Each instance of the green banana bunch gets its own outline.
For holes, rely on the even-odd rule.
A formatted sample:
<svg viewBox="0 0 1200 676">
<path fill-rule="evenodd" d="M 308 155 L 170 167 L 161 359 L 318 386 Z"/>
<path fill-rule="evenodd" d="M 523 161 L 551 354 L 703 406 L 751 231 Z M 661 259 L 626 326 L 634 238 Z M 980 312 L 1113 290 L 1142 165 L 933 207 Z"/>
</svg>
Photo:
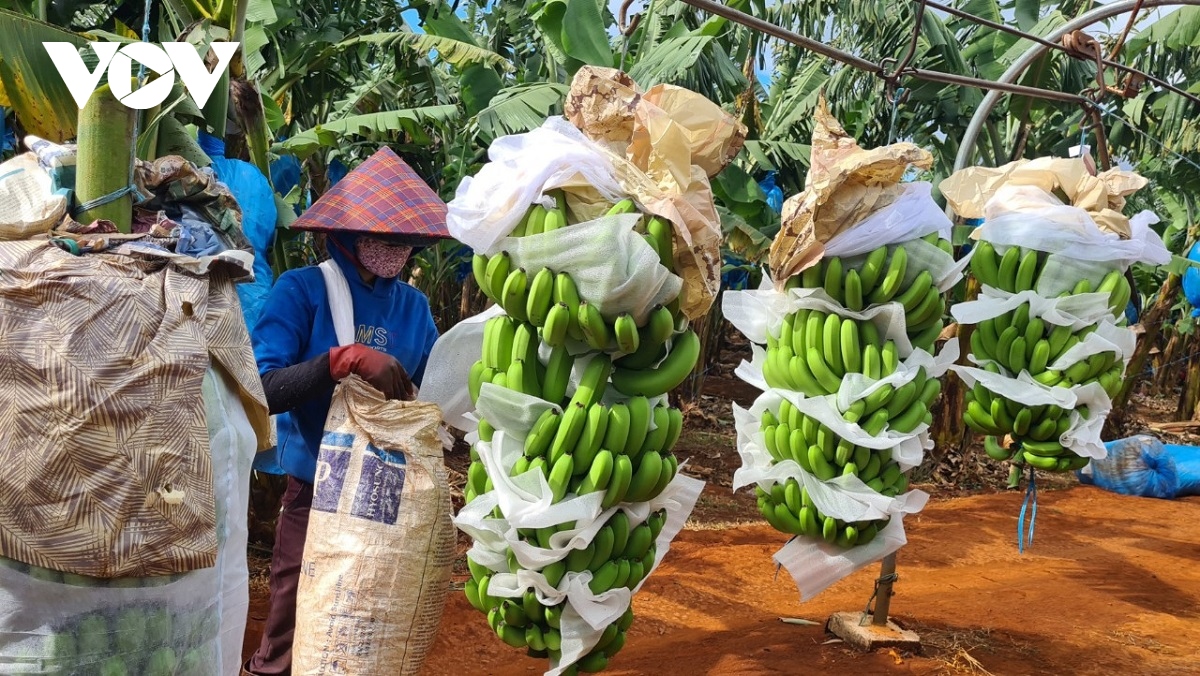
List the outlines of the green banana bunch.
<svg viewBox="0 0 1200 676">
<path fill-rule="evenodd" d="M 911 271 L 905 242 L 898 245 L 878 247 L 865 256 L 845 260 L 835 257 L 826 258 L 786 282 L 785 288 L 821 288 L 833 299 L 849 310 L 858 311 L 877 305 L 894 302 L 904 306 L 908 337 L 914 346 L 932 354 L 937 339 L 945 325 L 946 301 L 928 270 Z M 953 248 L 949 240 L 939 238 L 937 232 L 920 238 L 952 256 Z M 911 279 L 906 287 L 905 279 Z"/>
<path fill-rule="evenodd" d="M 841 475 L 853 474 L 877 492 L 892 497 L 904 491 L 908 485 L 900 482 L 899 466 L 891 459 L 891 448 L 879 450 L 854 445 L 840 438 L 829 428 L 802 412 L 785 399 L 776 410 L 764 410 L 760 426 L 766 450 L 776 462 L 792 460 L 820 480 L 827 481 Z M 845 420 L 860 426 L 867 435 L 878 436 L 887 431 L 910 433 L 923 423 L 931 423 L 930 408 L 940 393 L 940 381 L 919 373 L 917 377 L 899 388 L 884 386 L 867 397 L 852 404 L 843 414 Z"/>
<path fill-rule="evenodd" d="M 1114 351 L 1094 354 L 1063 369 L 1050 368 L 1059 358 L 1097 329 L 1091 325 L 1073 333 L 1070 327 L 1050 324 L 1031 314 L 1028 302 L 1010 311 L 976 325 L 970 336 L 971 353 L 988 371 L 1013 378 L 1024 371 L 1043 386 L 1069 388 L 1098 381 L 1111 398 L 1122 389 L 1125 365 Z M 1055 406 L 1029 407 L 997 395 L 978 383 L 967 392 L 963 420 L 969 428 L 985 436 L 984 451 L 991 458 L 1050 471 L 1063 472 L 1084 467 L 1088 461 L 1063 447 L 1059 441 L 1070 425 L 1070 412 Z M 1044 254 L 1011 246 L 1000 256 L 988 241 L 980 241 L 970 267 L 981 283 L 1013 293 L 1035 289 L 1045 264 Z M 1109 308 L 1115 318 L 1123 315 L 1131 291 L 1123 272 L 1113 269 L 1094 287 L 1090 279 L 1079 280 L 1071 291 L 1059 296 L 1102 292 L 1109 295 Z M 999 439 L 1011 441 L 1007 447 Z"/>
<path fill-rule="evenodd" d="M 480 358 L 469 369 L 468 390 L 474 404 L 485 382 L 540 398 L 555 405 L 544 409 L 524 436 L 522 453 L 507 471 L 512 477 L 538 471 L 545 479 L 555 504 L 573 496 L 601 493 L 603 509 L 653 500 L 667 488 L 678 471 L 678 460 L 672 451 L 682 432 L 683 412 L 666 405 L 652 406 L 651 400 L 674 389 L 692 372 L 700 354 L 700 338 L 688 328 L 677 298 L 652 309 L 641 325 L 629 313 L 610 317 L 600 312 L 600 303 L 582 299 L 574 279 L 566 271 L 521 269 L 504 250 L 492 256 L 475 256 L 472 270 L 483 292 L 506 311 L 486 322 Z M 573 550 L 564 560 L 541 569 L 548 582 L 557 587 L 567 572 L 591 571 L 591 588 L 596 594 L 618 587 L 635 588 L 653 568 L 656 558 L 655 542 L 666 521 L 665 510 L 654 511 L 644 524 L 630 524 L 626 511 L 618 509 L 585 548 Z M 501 640 L 536 657 L 561 657 L 560 619 L 564 605 L 544 607 L 531 591 L 518 599 L 500 599 L 487 593 L 494 572 L 470 562 L 472 576 L 464 588 L 470 604 L 488 617 L 489 624 Z M 567 671 L 600 671 L 622 647 L 633 616 L 631 611 L 607 629 L 593 650 Z M 648 215 L 636 227 L 664 265 L 674 273 L 674 229 L 668 221 Z M 568 225 L 565 212 L 534 206 L 511 236 L 520 237 L 543 235 Z M 463 495 L 467 503 L 494 489 L 492 480 L 473 446 Z M 546 549 L 555 533 L 574 528 L 574 522 L 553 527 L 518 530 L 518 538 Z M 627 199 L 611 207 L 609 215 L 638 213 L 637 205 Z M 479 442 L 490 442 L 496 432 L 487 420 L 479 420 Z M 510 549 L 507 573 L 521 569 Z M 497 506 L 491 516 L 505 517 Z M 572 374 L 579 376 L 571 392 Z"/>
<path fill-rule="evenodd" d="M 646 522 L 633 526 L 624 511 L 617 511 L 586 548 L 572 550 L 565 559 L 543 567 L 540 571 L 552 586 L 558 587 L 568 572 L 591 571 L 590 589 L 597 594 L 619 587 L 635 589 L 653 568 L 657 554 L 655 541 L 665 524 L 666 514 L 662 509 L 650 514 Z M 532 657 L 561 659 L 561 618 L 566 602 L 544 607 L 531 589 L 519 598 L 500 598 L 488 594 L 491 577 L 498 572 L 467 559 L 470 577 L 464 585 L 464 592 L 470 605 L 488 617 L 489 624 L 501 640 L 512 647 L 525 648 Z M 619 619 L 605 629 L 597 645 L 573 666 L 581 671 L 598 671 L 623 647 L 626 633 L 634 620 L 631 606 Z M 521 533 L 521 538 L 537 546 L 544 546 L 551 535 L 574 525 L 565 524 Z M 508 572 L 518 572 L 520 566 L 510 548 L 508 552 Z"/>
<path fill-rule="evenodd" d="M 784 484 L 773 484 L 769 491 L 756 486 L 756 497 L 759 510 L 770 525 L 782 533 L 818 539 L 845 549 L 865 545 L 874 539 L 879 531 L 887 524 L 887 520 L 848 523 L 825 515 L 818 511 L 805 489 L 799 486 L 795 479 L 790 479 Z"/>
<path fill-rule="evenodd" d="M 894 342 L 882 340 L 874 323 L 861 322 L 813 309 L 802 309 L 785 317 L 778 338 L 768 337 L 763 374 L 768 386 L 801 392 L 808 396 L 821 396 L 837 392 L 846 373 L 861 373 L 875 379 L 886 377 L 894 371 L 899 362 Z"/>
</svg>

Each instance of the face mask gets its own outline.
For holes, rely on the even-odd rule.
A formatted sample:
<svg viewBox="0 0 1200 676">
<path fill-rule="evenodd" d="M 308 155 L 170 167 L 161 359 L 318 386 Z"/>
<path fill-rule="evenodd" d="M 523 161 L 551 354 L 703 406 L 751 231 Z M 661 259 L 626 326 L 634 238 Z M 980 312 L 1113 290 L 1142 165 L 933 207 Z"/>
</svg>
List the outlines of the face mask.
<svg viewBox="0 0 1200 676">
<path fill-rule="evenodd" d="M 389 279 L 395 278 L 401 273 L 409 258 L 412 250 L 411 246 L 389 244 L 381 240 L 367 237 L 362 237 L 357 240 L 356 251 L 358 259 L 365 269 L 379 277 Z"/>
</svg>

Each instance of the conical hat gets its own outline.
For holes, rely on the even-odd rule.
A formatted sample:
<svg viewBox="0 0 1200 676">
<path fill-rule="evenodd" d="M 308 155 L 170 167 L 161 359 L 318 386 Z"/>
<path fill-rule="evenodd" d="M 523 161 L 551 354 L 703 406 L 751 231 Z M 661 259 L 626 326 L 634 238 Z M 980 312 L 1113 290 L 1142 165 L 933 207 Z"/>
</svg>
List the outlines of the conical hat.
<svg viewBox="0 0 1200 676">
<path fill-rule="evenodd" d="M 299 217 L 292 225 L 293 229 L 315 231 L 450 238 L 446 225 L 447 206 L 431 188 L 406 163 L 387 147 L 383 147 L 348 174 Z"/>
</svg>

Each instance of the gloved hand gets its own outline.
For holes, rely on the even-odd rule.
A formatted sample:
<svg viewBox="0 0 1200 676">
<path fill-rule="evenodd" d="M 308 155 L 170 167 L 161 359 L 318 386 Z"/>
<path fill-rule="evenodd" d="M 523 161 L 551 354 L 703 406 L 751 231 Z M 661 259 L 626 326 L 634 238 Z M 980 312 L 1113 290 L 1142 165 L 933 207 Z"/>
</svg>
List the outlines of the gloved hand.
<svg viewBox="0 0 1200 676">
<path fill-rule="evenodd" d="M 401 364 L 393 357 L 385 353 L 360 344 L 351 345 L 332 348 L 329 353 L 330 361 L 330 375 L 335 381 L 340 381 L 352 374 L 357 374 L 390 399 L 412 400 L 416 394 L 410 379 Z"/>
</svg>

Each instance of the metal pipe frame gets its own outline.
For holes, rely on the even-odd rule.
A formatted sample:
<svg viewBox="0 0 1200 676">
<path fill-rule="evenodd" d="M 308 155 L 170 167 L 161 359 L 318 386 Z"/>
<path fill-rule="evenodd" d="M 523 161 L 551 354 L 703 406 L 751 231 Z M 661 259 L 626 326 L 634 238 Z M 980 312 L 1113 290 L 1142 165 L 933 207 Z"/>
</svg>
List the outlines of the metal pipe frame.
<svg viewBox="0 0 1200 676">
<path fill-rule="evenodd" d="M 953 171 L 961 170 L 970 164 L 979 134 L 1000 97 L 1005 91 L 994 89 L 989 91 L 975 112 L 962 138 Z M 1093 24 L 1128 12 L 1138 5 L 1138 0 L 1122 0 L 1118 2 L 1102 5 L 1070 21 L 1043 38 L 1045 42 L 1056 43 L 1065 35 Z M 1013 84 L 1034 61 L 1051 49 L 1045 43 L 1038 43 L 1033 45 L 1006 70 L 996 82 L 1003 84 Z M 1200 0 L 1142 0 L 1140 7 L 1144 9 L 1167 6 L 1200 5 Z"/>
</svg>

